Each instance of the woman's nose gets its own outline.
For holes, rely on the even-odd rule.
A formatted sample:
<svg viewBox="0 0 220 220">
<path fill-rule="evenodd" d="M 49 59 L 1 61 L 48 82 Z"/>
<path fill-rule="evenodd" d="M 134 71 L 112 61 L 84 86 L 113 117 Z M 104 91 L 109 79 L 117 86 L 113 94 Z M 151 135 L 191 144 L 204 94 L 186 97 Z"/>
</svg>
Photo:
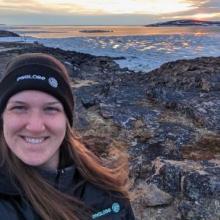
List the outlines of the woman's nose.
<svg viewBox="0 0 220 220">
<path fill-rule="evenodd" d="M 35 112 L 30 112 L 32 113 L 28 115 L 26 128 L 29 131 L 35 133 L 39 133 L 45 130 L 45 124 L 43 115 L 38 111 L 33 111 Z"/>
</svg>

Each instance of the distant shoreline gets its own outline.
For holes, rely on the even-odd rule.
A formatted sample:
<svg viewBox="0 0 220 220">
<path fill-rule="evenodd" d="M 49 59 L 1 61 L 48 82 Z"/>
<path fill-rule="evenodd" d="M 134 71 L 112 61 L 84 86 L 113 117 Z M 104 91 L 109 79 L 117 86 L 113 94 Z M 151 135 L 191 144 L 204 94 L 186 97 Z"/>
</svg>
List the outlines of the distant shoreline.
<svg viewBox="0 0 220 220">
<path fill-rule="evenodd" d="M 21 37 L 19 35 L 13 32 L 4 30 L 0 30 L 0 37 Z"/>
<path fill-rule="evenodd" d="M 208 21 L 194 20 L 187 19 L 183 20 L 176 20 L 164 22 L 156 23 L 152 24 L 144 25 L 144 27 L 162 27 L 175 26 L 179 27 L 184 26 L 200 26 L 204 27 L 208 26 L 206 27 L 215 26 L 220 26 L 220 21 Z"/>
</svg>

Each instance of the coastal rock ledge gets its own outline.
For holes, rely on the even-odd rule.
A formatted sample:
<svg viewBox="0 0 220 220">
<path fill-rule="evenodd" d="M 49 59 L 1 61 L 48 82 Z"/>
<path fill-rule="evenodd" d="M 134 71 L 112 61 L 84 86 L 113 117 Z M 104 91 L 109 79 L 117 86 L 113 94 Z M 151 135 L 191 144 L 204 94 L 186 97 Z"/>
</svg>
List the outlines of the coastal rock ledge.
<svg viewBox="0 0 220 220">
<path fill-rule="evenodd" d="M 17 54 L 28 52 L 44 52 L 52 54 L 63 61 L 70 71 L 70 75 L 72 79 L 76 105 L 75 114 L 75 127 L 81 135 L 86 145 L 96 153 L 113 160 L 120 155 L 129 154 L 130 188 L 133 208 L 137 220 L 220 220 L 220 57 L 204 57 L 191 60 L 181 60 L 164 64 L 159 68 L 147 73 L 141 72 L 137 73 L 121 68 L 110 57 L 97 57 L 85 54 L 44 47 L 38 44 L 0 44 L 0 48 L 8 48 L 8 50 L 0 52 L 0 75 L 9 59 Z"/>
<path fill-rule="evenodd" d="M 0 37 L 19 37 L 19 35 L 13 32 L 4 30 L 0 30 Z"/>
</svg>

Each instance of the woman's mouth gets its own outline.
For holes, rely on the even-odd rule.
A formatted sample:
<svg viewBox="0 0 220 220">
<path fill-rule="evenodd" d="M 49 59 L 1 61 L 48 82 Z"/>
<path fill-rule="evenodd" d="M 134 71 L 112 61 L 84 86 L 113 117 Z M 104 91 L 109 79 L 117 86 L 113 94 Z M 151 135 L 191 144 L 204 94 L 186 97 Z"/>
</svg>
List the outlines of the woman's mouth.
<svg viewBox="0 0 220 220">
<path fill-rule="evenodd" d="M 22 137 L 27 143 L 32 144 L 40 144 L 41 143 L 47 139 L 47 137 L 34 137 L 22 136 Z"/>
</svg>

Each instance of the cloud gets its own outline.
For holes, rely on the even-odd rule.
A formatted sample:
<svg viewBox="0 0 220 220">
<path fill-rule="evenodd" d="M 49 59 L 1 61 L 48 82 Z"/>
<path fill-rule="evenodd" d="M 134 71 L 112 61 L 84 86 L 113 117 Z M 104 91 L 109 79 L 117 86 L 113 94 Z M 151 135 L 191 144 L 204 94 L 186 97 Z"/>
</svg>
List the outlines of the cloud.
<svg viewBox="0 0 220 220">
<path fill-rule="evenodd" d="M 211 10 L 219 10 L 220 8 L 220 1 L 218 0 L 186 0 L 193 5 L 197 5 L 197 9 L 202 10 L 208 11 Z"/>
<path fill-rule="evenodd" d="M 81 0 L 80 2 L 76 1 L 84 8 L 85 12 L 85 13 L 104 14 L 150 14 L 155 15 L 153 14 L 167 13 L 179 11 L 185 11 L 191 9 L 191 4 L 183 1 L 184 0 L 166 0 L 166 4 L 164 4 L 164 0 L 119 0 L 121 1 L 115 0 L 104 1 L 102 0 Z M 71 2 L 73 3 L 75 1 L 74 0 Z"/>
<path fill-rule="evenodd" d="M 27 1 L 21 0 L 16 0 L 10 1 L 4 0 L 0 0 L 0 6 L 1 4 L 0 11 L 6 10 L 9 12 L 7 13 L 13 12 L 17 13 L 22 12 L 25 14 L 26 13 L 32 13 L 41 14 L 45 13 L 56 14 L 64 14 L 69 13 L 74 7 L 76 14 L 77 14 L 84 10 L 83 9 L 82 7 L 76 4 L 77 5 L 69 4 L 55 4 L 49 3 L 51 4 L 46 4 L 46 0 L 45 2 L 42 2 L 38 0 L 31 0 Z"/>
<path fill-rule="evenodd" d="M 118 17 L 118 23 L 128 22 L 126 24 L 143 23 L 148 23 L 152 20 L 157 20 L 164 19 L 168 20 L 175 19 L 204 17 L 210 20 L 220 20 L 219 10 L 220 12 L 220 0 L 144 0 L 77 0 L 0 0 L 0 19 L 2 24 L 3 20 L 6 24 L 8 21 L 16 23 L 41 23 L 50 24 L 58 22 L 69 23 L 73 23 L 83 21 L 83 24 L 98 24 L 101 22 L 108 24 L 112 23 L 112 19 L 116 25 L 116 21 Z M 127 21 L 122 21 L 123 17 Z M 137 22 L 132 20 L 137 18 Z"/>
<path fill-rule="evenodd" d="M 44 12 L 64 14 L 101 14 L 147 14 L 170 13 L 178 11 L 186 11 L 192 9 L 192 3 L 182 0 L 166 0 L 166 4 L 164 4 L 164 0 L 110 0 L 79 0 L 81 1 L 75 0 L 38 0 L 22 1 L 14 0 L 9 2 L 5 0 L 0 0 L 1 8 L 6 9 L 10 11 L 15 9 L 20 11 L 37 13 Z"/>
<path fill-rule="evenodd" d="M 41 8 L 41 4 L 39 4 L 39 2 L 35 0 L 25 1 L 14 0 L 10 1 L 4 0 L 0 0 L 1 7 L 0 8 L 2 10 L 7 10 L 12 11 L 17 10 L 28 11 L 26 10 L 31 11 L 39 11 L 40 6 Z"/>
<path fill-rule="evenodd" d="M 174 19 L 198 19 L 216 20 L 220 20 L 220 1 L 218 0 L 187 0 L 187 2 L 188 2 L 194 6 L 197 6 L 192 9 L 187 11 L 186 11 L 175 13 L 171 13 L 165 16 L 164 14 L 162 17 L 162 18 L 167 20 Z"/>
</svg>

